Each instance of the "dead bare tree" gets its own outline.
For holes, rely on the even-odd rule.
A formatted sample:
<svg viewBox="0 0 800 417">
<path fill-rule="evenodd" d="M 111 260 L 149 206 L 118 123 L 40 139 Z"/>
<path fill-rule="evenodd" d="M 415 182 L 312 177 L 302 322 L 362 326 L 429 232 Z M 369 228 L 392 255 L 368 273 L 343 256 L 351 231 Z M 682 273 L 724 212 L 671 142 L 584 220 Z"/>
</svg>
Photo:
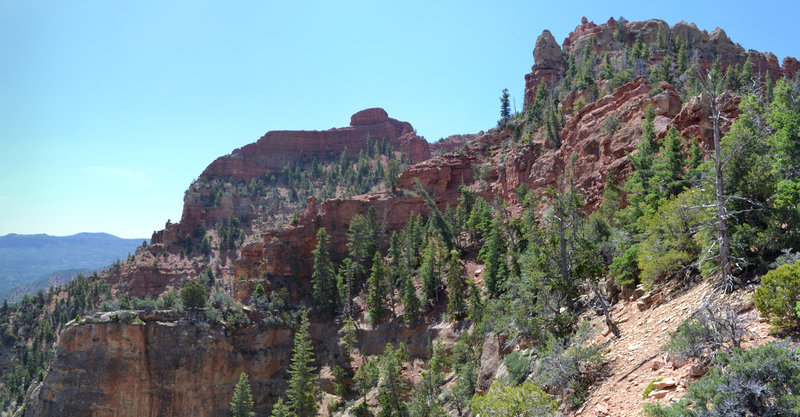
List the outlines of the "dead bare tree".
<svg viewBox="0 0 800 417">
<path fill-rule="evenodd" d="M 719 107 L 719 98 L 724 89 L 721 71 L 717 68 L 713 68 L 704 74 L 701 69 L 698 78 L 702 87 L 704 98 L 708 104 L 712 123 L 714 148 L 710 158 L 714 163 L 714 173 L 713 184 L 714 196 L 713 203 L 691 207 L 693 209 L 712 209 L 713 213 L 711 225 L 716 233 L 714 242 L 705 252 L 698 261 L 698 265 L 713 260 L 717 261 L 722 289 L 726 292 L 732 291 L 736 285 L 741 284 L 733 274 L 731 266 L 731 244 L 728 229 L 728 220 L 733 213 L 729 212 L 727 208 L 727 201 L 738 197 L 725 195 L 725 189 L 723 171 L 727 164 L 739 149 L 733 150 L 724 156 L 721 143 L 721 123 L 725 119 Z"/>
</svg>

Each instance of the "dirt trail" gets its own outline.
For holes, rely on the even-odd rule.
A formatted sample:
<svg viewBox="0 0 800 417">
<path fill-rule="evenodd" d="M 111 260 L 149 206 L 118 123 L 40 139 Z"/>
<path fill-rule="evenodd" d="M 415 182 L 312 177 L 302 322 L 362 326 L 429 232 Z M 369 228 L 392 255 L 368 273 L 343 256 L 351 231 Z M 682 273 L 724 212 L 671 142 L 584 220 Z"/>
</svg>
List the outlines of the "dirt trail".
<svg viewBox="0 0 800 417">
<path fill-rule="evenodd" d="M 644 306 L 638 301 L 622 301 L 612 307 L 611 312 L 621 331 L 621 336 L 617 339 L 609 332 L 596 336 L 594 342 L 601 343 L 608 342 L 606 357 L 608 363 L 601 381 L 596 382 L 590 390 L 585 404 L 571 415 L 578 417 L 601 416 L 642 416 L 642 403 L 653 402 L 664 404 L 682 397 L 686 390 L 687 383 L 697 379 L 703 370 L 692 361 L 677 362 L 670 360 L 661 347 L 668 341 L 669 337 L 687 317 L 694 313 L 708 296 L 721 297 L 709 283 L 705 282 L 684 291 L 675 291 L 663 297 L 658 294 L 648 294 L 638 300 L 652 300 L 652 306 L 643 310 Z M 752 288 L 724 296 L 719 302 L 740 306 L 740 316 L 748 320 L 747 327 L 751 333 L 745 342 L 761 344 L 770 338 L 768 334 L 769 326 L 758 319 L 757 311 L 752 306 Z M 657 378 L 663 378 L 661 385 L 667 386 L 656 390 L 646 399 L 641 396 L 647 386 Z M 602 316 L 591 317 L 592 324 L 598 328 L 606 329 Z"/>
</svg>

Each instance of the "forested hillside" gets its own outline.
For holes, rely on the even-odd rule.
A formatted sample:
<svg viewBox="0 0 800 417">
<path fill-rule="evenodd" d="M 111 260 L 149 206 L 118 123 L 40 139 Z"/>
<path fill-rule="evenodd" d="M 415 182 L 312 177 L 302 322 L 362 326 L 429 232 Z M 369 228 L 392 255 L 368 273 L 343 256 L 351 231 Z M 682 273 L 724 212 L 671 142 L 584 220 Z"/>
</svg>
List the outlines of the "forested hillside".
<svg viewBox="0 0 800 417">
<path fill-rule="evenodd" d="M 600 26 L 586 20 L 559 46 L 547 30 L 537 39 L 532 72 L 526 78 L 526 108 L 514 115 L 506 92 L 500 93 L 498 125 L 473 135 L 453 137 L 437 147 L 421 140 L 408 123 L 390 119 L 381 108 L 355 113 L 349 127 L 319 132 L 276 132 L 213 162 L 186 193 L 182 221 L 155 233 L 150 245 L 101 273 L 3 308 L 3 355 L 18 366 L 4 368 L 4 409 L 27 416 L 94 415 L 117 409 L 119 415 L 270 416 L 354 415 L 405 416 L 474 415 L 520 416 L 591 415 L 708 416 L 798 414 L 800 362 L 797 347 L 788 336 L 800 327 L 800 88 L 796 77 L 797 61 L 741 49 L 720 28 L 710 34 L 684 22 L 671 26 L 660 20 L 638 22 L 611 19 Z M 323 144 L 318 154 L 298 156 L 270 138 L 295 138 L 304 146 Z"/>
</svg>

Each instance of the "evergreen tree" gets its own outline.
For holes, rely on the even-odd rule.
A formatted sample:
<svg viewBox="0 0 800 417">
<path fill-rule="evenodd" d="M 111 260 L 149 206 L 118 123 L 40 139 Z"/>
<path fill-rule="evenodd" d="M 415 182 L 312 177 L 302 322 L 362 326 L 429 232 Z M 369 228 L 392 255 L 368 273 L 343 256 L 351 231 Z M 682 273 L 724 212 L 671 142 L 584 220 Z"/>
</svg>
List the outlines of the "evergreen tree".
<svg viewBox="0 0 800 417">
<path fill-rule="evenodd" d="M 614 68 L 611 62 L 610 54 L 607 51 L 604 56 L 604 64 L 601 73 L 601 78 L 606 80 L 611 79 L 614 75 Z"/>
<path fill-rule="evenodd" d="M 638 205 L 644 202 L 647 191 L 650 190 L 650 184 L 653 174 L 653 165 L 655 157 L 655 146 L 654 113 L 652 107 L 648 106 L 645 111 L 644 119 L 642 122 L 642 135 L 638 144 L 636 153 L 628 156 L 634 168 L 634 173 L 631 177 L 626 185 L 626 189 L 634 194 L 631 199 L 633 204 Z"/>
<path fill-rule="evenodd" d="M 392 232 L 390 239 L 389 247 L 387 255 L 391 258 L 390 259 L 386 273 L 392 310 L 394 311 L 395 301 L 395 289 L 399 289 L 400 296 L 402 297 L 402 281 L 406 279 L 407 274 L 405 270 L 405 263 L 402 256 L 402 251 L 400 245 L 400 237 L 396 232 Z"/>
<path fill-rule="evenodd" d="M 500 98 L 501 104 L 501 121 L 497 124 L 501 127 L 504 127 L 508 121 L 510 117 L 510 109 L 509 96 L 508 89 L 503 89 L 502 94 Z"/>
<path fill-rule="evenodd" d="M 422 263 L 419 270 L 419 274 L 422 285 L 422 291 L 423 295 L 430 305 L 434 305 L 440 294 L 442 285 L 437 265 L 435 240 L 429 237 L 425 250 Z"/>
<path fill-rule="evenodd" d="M 540 83 L 537 87 L 535 98 L 529 109 L 528 114 L 527 122 L 534 127 L 538 127 L 544 119 L 544 115 L 545 107 L 547 106 L 549 93 L 548 89 L 545 85 L 545 83 Z"/>
<path fill-rule="evenodd" d="M 663 33 L 663 28 L 659 27 L 659 29 L 657 33 L 656 42 L 657 47 L 662 51 L 666 50 L 668 46 L 668 44 L 667 46 L 668 40 Z"/>
<path fill-rule="evenodd" d="M 366 262 L 372 259 L 376 249 L 376 243 L 374 237 L 373 229 L 368 219 L 363 215 L 357 214 L 351 219 L 348 234 L 348 241 L 347 245 L 348 249 L 348 254 L 352 261 L 362 267 L 365 267 Z"/>
<path fill-rule="evenodd" d="M 333 315 L 336 309 L 337 291 L 336 278 L 334 268 L 327 248 L 329 236 L 325 228 L 318 228 L 317 235 L 317 243 L 316 248 L 312 251 L 314 259 L 312 279 L 313 285 L 313 297 L 315 304 L 320 310 L 329 315 Z"/>
<path fill-rule="evenodd" d="M 390 189 L 393 193 L 397 191 L 398 178 L 400 170 L 399 164 L 396 158 L 391 157 L 387 164 L 387 170 L 386 175 L 384 179 L 384 183 L 385 187 Z"/>
<path fill-rule="evenodd" d="M 340 265 L 337 276 L 337 286 L 342 313 L 346 318 L 352 315 L 352 300 L 355 287 L 355 277 L 358 267 L 358 265 L 352 262 L 349 258 L 345 258 Z"/>
<path fill-rule="evenodd" d="M 410 277 L 403 283 L 403 296 L 404 312 L 403 317 L 407 324 L 415 324 L 419 318 L 421 303 L 418 296 L 412 279 Z"/>
<path fill-rule="evenodd" d="M 374 358 L 370 358 L 368 361 L 362 356 L 362 363 L 358 368 L 354 376 L 354 380 L 358 389 L 366 402 L 366 394 L 377 385 L 380 378 L 380 370 L 377 362 Z"/>
<path fill-rule="evenodd" d="M 697 139 L 689 139 L 690 143 L 689 150 L 689 169 L 687 175 L 687 180 L 691 181 L 695 181 L 699 179 L 700 175 L 699 168 L 703 161 L 703 155 L 701 150 Z"/>
<path fill-rule="evenodd" d="M 391 344 L 387 344 L 381 363 L 381 371 L 380 380 L 378 384 L 378 401 L 381 409 L 377 417 L 392 417 L 396 416 L 400 417 L 408 415 L 408 411 L 404 403 L 400 400 L 405 390 L 405 384 L 402 378 L 401 369 L 403 358 L 405 355 L 402 345 L 395 349 Z"/>
<path fill-rule="evenodd" d="M 676 63 L 676 67 L 678 74 L 682 74 L 686 71 L 688 63 L 687 45 L 685 41 L 680 41 L 680 47 L 679 45 L 678 55 Z"/>
<path fill-rule="evenodd" d="M 548 137 L 552 143 L 554 148 L 558 149 L 561 145 L 561 124 L 557 109 L 557 105 L 552 101 L 548 108 L 546 114 L 546 129 Z"/>
<path fill-rule="evenodd" d="M 484 262 L 484 281 L 488 293 L 490 297 L 495 297 L 501 292 L 502 286 L 506 276 L 506 267 L 505 262 L 506 254 L 505 241 L 502 234 L 502 219 L 496 215 L 491 224 L 491 227 L 487 241 L 482 247 L 477 258 Z"/>
<path fill-rule="evenodd" d="M 662 141 L 660 153 L 654 161 L 653 168 L 653 185 L 655 189 L 652 193 L 655 201 L 650 204 L 655 207 L 663 200 L 679 193 L 683 187 L 682 181 L 684 170 L 685 157 L 683 153 L 683 145 L 684 141 L 673 125 L 668 131 L 667 135 Z"/>
<path fill-rule="evenodd" d="M 421 249 L 424 244 L 424 234 L 422 216 L 418 214 L 411 216 L 404 230 L 404 242 L 406 250 L 405 253 L 407 257 L 407 269 L 414 269 L 418 266 L 420 261 Z"/>
<path fill-rule="evenodd" d="M 318 390 L 318 385 L 315 376 L 316 369 L 313 365 L 314 355 L 309 332 L 309 323 L 307 311 L 303 310 L 301 314 L 300 326 L 294 337 L 294 343 L 292 357 L 289 371 L 290 377 L 287 393 L 289 406 L 297 417 L 309 417 L 316 415 L 317 407 L 315 400 Z"/>
<path fill-rule="evenodd" d="M 294 415 L 288 405 L 288 404 L 284 403 L 283 398 L 279 398 L 277 402 L 273 406 L 271 413 L 270 412 L 270 417 L 294 417 Z"/>
<path fill-rule="evenodd" d="M 458 253 L 455 249 L 450 252 L 450 261 L 448 266 L 447 283 L 449 294 L 449 298 L 447 306 L 447 311 L 450 315 L 452 319 L 459 319 L 464 316 L 466 309 L 466 304 L 464 296 L 464 292 L 466 285 L 464 277 L 464 273 Z"/>
<path fill-rule="evenodd" d="M 369 308 L 369 313 L 372 323 L 379 323 L 386 313 L 386 308 L 385 301 L 387 289 L 386 288 L 385 276 L 383 264 L 383 260 L 379 252 L 375 252 L 371 273 L 368 282 L 368 289 L 367 304 Z"/>
<path fill-rule="evenodd" d="M 356 349 L 357 338 L 355 322 L 352 317 L 347 317 L 341 331 L 341 342 L 344 346 L 344 361 L 349 368 L 352 356 Z"/>
<path fill-rule="evenodd" d="M 749 56 L 748 56 L 745 62 L 739 75 L 739 84 L 743 90 L 749 91 L 753 86 L 753 68 L 752 63 Z"/>
<path fill-rule="evenodd" d="M 254 405 L 251 392 L 248 376 L 245 372 L 241 372 L 239 380 L 234 389 L 233 398 L 229 405 L 231 413 L 233 417 L 254 417 L 255 415 L 253 409 Z"/>
<path fill-rule="evenodd" d="M 728 66 L 725 76 L 725 88 L 732 91 L 740 91 L 741 87 L 740 83 L 741 79 L 741 69 L 738 63 Z"/>
</svg>

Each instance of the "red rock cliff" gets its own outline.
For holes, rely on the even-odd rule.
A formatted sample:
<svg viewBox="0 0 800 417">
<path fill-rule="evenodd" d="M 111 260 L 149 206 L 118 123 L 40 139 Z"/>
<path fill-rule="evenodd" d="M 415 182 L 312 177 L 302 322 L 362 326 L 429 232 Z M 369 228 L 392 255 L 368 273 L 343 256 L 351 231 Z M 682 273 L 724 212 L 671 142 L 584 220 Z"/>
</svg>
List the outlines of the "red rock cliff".
<svg viewBox="0 0 800 417">
<path fill-rule="evenodd" d="M 232 177 L 247 180 L 270 173 L 278 172 L 285 166 L 305 157 L 312 158 L 315 154 L 319 157 L 338 156 L 346 148 L 355 154 L 365 147 L 367 138 L 378 139 L 385 138 L 396 150 L 404 150 L 411 145 L 413 152 L 408 153 L 409 159 L 414 163 L 428 158 L 431 154 L 425 145 L 414 138 L 412 125 L 389 117 L 382 108 L 373 108 L 360 111 L 352 116 L 350 126 L 322 131 L 269 131 L 256 142 L 235 150 L 229 155 L 218 158 L 208 166 L 201 177 Z"/>
</svg>

